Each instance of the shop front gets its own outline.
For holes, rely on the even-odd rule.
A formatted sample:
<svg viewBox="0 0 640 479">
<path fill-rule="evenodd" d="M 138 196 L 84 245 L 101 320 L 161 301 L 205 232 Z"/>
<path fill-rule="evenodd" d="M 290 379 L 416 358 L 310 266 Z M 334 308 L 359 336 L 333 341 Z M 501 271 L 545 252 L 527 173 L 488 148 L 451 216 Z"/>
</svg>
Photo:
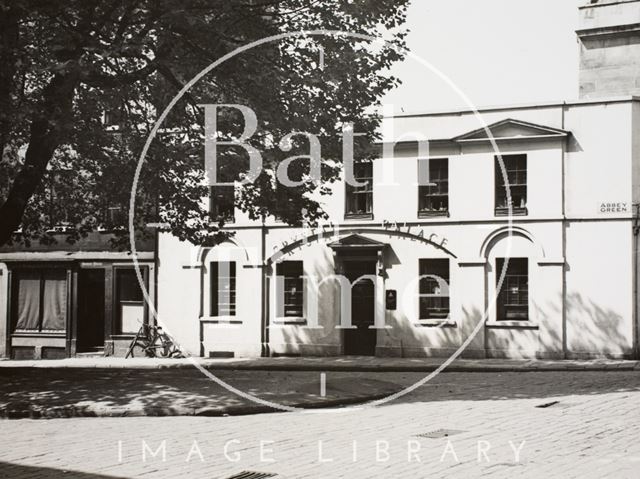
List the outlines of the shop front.
<svg viewBox="0 0 640 479">
<path fill-rule="evenodd" d="M 142 323 L 149 321 L 149 308 L 139 283 L 132 257 L 125 252 L 91 251 L 80 251 L 81 245 L 64 251 L 28 251 L 6 248 L 0 254 L 0 334 L 3 338 L 1 356 L 17 359 L 55 359 L 85 355 L 100 356 L 124 356 L 131 341 Z M 138 254 L 140 271 L 151 301 L 155 301 L 155 285 L 153 274 L 155 266 L 153 253 L 147 251 Z"/>
</svg>

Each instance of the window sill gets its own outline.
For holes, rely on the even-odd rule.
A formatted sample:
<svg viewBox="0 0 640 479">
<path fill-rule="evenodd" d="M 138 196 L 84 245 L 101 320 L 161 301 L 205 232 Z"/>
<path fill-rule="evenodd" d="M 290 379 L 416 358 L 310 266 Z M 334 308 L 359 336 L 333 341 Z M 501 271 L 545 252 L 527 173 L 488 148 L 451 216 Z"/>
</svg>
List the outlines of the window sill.
<svg viewBox="0 0 640 479">
<path fill-rule="evenodd" d="M 242 324 L 242 320 L 238 319 L 234 316 L 207 316 L 205 317 L 200 317 L 199 319 L 201 323 L 221 324 L 226 325 L 237 325 Z"/>
<path fill-rule="evenodd" d="M 486 327 L 496 329 L 528 329 L 535 330 L 539 329 L 539 325 L 532 322 L 528 320 L 505 320 L 503 321 L 490 321 L 486 322 Z"/>
<path fill-rule="evenodd" d="M 443 328 L 457 328 L 457 323 L 451 320 L 431 319 L 422 319 L 412 324 L 416 327 L 422 327 Z"/>
<path fill-rule="evenodd" d="M 373 220 L 374 218 L 373 213 L 355 214 L 357 213 L 348 213 L 344 215 L 345 220 Z"/>
<path fill-rule="evenodd" d="M 66 331 L 37 331 L 20 330 L 12 332 L 11 336 L 14 337 L 62 337 L 62 338 L 66 337 Z"/>
<path fill-rule="evenodd" d="M 450 217 L 450 214 L 448 210 L 444 211 L 445 210 L 441 211 L 418 211 L 418 218 L 421 219 L 439 217 Z"/>
<path fill-rule="evenodd" d="M 500 208 L 495 208 L 495 216 L 498 216 L 502 217 L 507 216 L 528 216 L 528 210 L 526 207 L 522 208 L 516 207 L 511 208 L 511 215 L 509 208 L 498 207 Z"/>
<path fill-rule="evenodd" d="M 276 317 L 271 324 L 280 326 L 285 325 L 306 325 L 307 321 L 305 317 Z"/>
<path fill-rule="evenodd" d="M 222 219 L 223 223 L 223 228 L 228 226 L 232 226 L 236 223 L 235 218 L 224 218 L 226 219 Z M 218 228 L 219 226 L 220 220 L 216 219 L 213 219 L 208 226 Z"/>
</svg>

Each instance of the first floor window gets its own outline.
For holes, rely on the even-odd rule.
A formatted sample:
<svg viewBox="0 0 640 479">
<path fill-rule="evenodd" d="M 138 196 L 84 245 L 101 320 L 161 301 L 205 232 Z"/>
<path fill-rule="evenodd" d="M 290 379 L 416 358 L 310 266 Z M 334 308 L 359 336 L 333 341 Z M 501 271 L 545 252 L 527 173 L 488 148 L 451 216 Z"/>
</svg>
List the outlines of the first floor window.
<svg viewBox="0 0 640 479">
<path fill-rule="evenodd" d="M 354 162 L 354 180 L 363 186 L 356 186 L 346 183 L 346 217 L 358 218 L 363 217 L 370 217 L 373 212 L 373 163 L 369 160 Z"/>
<path fill-rule="evenodd" d="M 281 278 L 278 282 L 282 289 L 279 292 L 280 295 L 278 303 L 283 309 L 276 313 L 280 317 L 303 317 L 303 289 L 304 285 L 303 278 L 303 261 L 284 261 L 276 265 L 276 275 Z"/>
<path fill-rule="evenodd" d="M 216 185 L 210 187 L 210 211 L 211 219 L 216 222 L 233 223 L 234 219 L 235 189 L 234 184 L 229 185 Z"/>
<path fill-rule="evenodd" d="M 13 318 L 16 331 L 64 331 L 66 327 L 67 307 L 67 274 L 66 269 L 22 269 L 13 271 Z"/>
<path fill-rule="evenodd" d="M 236 316 L 236 262 L 210 262 L 211 298 L 210 316 Z"/>
<path fill-rule="evenodd" d="M 449 272 L 449 259 L 445 258 L 443 259 L 420 259 L 419 264 L 419 272 L 420 276 L 419 287 L 419 319 L 447 319 L 450 313 L 449 290 L 450 275 Z"/>
<path fill-rule="evenodd" d="M 498 292 L 497 309 L 497 320 L 527 320 L 529 316 L 528 301 L 528 258 L 509 258 L 502 285 Z M 496 263 L 496 285 L 498 288 L 500 279 L 502 275 L 505 263 L 505 258 L 497 258 Z"/>
<path fill-rule="evenodd" d="M 418 160 L 419 193 L 419 210 L 418 212 L 420 217 L 431 216 L 446 216 L 449 210 L 448 193 L 448 158 L 439 158 L 437 159 L 422 159 Z"/>
<path fill-rule="evenodd" d="M 513 214 L 523 215 L 527 215 L 527 156 L 523 154 L 518 155 L 503 155 L 504 173 L 498 157 L 495 157 L 495 214 L 499 216 L 509 215 L 509 207 Z M 510 202 L 507 194 L 510 193 Z"/>
</svg>

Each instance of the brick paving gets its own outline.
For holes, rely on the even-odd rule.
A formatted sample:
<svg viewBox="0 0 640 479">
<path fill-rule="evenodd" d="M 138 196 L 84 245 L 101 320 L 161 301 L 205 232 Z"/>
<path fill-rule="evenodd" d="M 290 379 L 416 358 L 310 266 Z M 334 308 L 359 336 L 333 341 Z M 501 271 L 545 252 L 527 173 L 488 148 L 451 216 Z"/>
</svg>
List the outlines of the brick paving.
<svg viewBox="0 0 640 479">
<path fill-rule="evenodd" d="M 640 375 L 637 371 L 565 372 L 447 373 L 392 404 L 346 412 L 280 413 L 226 417 L 180 417 L 84 418 L 41 420 L 3 420 L 0 438 L 0 477 L 169 477 L 226 478 L 245 470 L 276 473 L 281 478 L 400 478 L 466 477 L 637 478 L 640 470 Z M 396 373 L 353 373 L 353 382 L 366 377 L 388 382 Z M 444 429 L 461 431 L 446 437 L 421 439 L 418 435 Z M 407 372 L 404 379 L 415 380 L 421 375 Z M 515 461 L 513 448 L 521 447 L 519 461 Z"/>
</svg>

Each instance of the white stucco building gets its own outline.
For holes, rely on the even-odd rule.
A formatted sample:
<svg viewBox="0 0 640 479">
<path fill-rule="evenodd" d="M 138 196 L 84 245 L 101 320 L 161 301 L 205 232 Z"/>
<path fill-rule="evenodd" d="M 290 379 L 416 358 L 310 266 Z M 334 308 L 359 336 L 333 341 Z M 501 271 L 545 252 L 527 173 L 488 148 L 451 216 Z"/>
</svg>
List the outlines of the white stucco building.
<svg viewBox="0 0 640 479">
<path fill-rule="evenodd" d="M 340 182 L 334 185 L 332 195 L 323 199 L 332 224 L 312 232 L 271 221 L 263 225 L 250 221 L 237 210 L 230 228 L 236 232 L 234 239 L 210 249 L 181 242 L 169 234 L 160 234 L 158 246 L 157 308 L 160 320 L 188 351 L 201 356 L 326 355 L 355 354 L 410 357 L 450 355 L 472 337 L 462 357 L 565 358 L 638 357 L 637 280 L 637 233 L 633 207 L 640 201 L 640 97 L 640 75 L 635 67 L 640 21 L 640 1 L 592 1 L 580 8 L 581 99 L 567 102 L 487 108 L 471 111 L 451 111 L 399 116 L 384 120 L 393 123 L 394 136 L 383 141 L 397 143 L 394 154 L 356 168 L 356 177 L 368 186 L 354 189 Z M 341 307 L 341 286 L 336 273 L 352 280 L 367 275 L 353 286 L 351 306 Z M 420 157 L 416 142 L 402 140 L 407 132 L 421 132 L 430 142 L 429 158 Z M 503 176 L 497 159 L 496 144 L 503 159 L 511 194 L 511 217 Z M 418 186 L 417 177 L 428 168 L 432 186 Z M 350 310 L 354 329 L 340 328 Z M 505 272 L 501 293 L 496 293 L 502 268 Z M 484 124 L 488 125 L 496 145 L 489 140 Z M 448 289 L 434 277 L 445 279 Z"/>
<path fill-rule="evenodd" d="M 79 354 L 124 355 L 140 323 L 152 320 L 154 308 L 160 322 L 190 354 L 204 356 L 316 355 L 447 356 L 465 345 L 463 357 L 562 358 L 638 358 L 638 227 L 636 206 L 640 201 L 640 96 L 639 46 L 640 42 L 640 0 L 589 0 L 579 9 L 580 99 L 562 102 L 427 113 L 386 118 L 387 144 L 396 144 L 371 163 L 356 166 L 356 179 L 365 186 L 354 188 L 341 181 L 332 185 L 332 194 L 322 198 L 331 223 L 314 230 L 294 228 L 271 219 L 264 224 L 252 222 L 237 209 L 229 229 L 235 232 L 233 239 L 211 248 L 185 243 L 164 232 L 138 256 L 153 309 L 144 302 L 129 255 L 107 251 L 105 234 L 97 233 L 77 247 L 55 246 L 32 250 L 0 248 L 0 356 L 19 358 L 67 357 Z M 409 134 L 417 134 L 429 140 L 429 154 L 423 156 Z M 428 170 L 430 186 L 417 184 Z"/>
</svg>

